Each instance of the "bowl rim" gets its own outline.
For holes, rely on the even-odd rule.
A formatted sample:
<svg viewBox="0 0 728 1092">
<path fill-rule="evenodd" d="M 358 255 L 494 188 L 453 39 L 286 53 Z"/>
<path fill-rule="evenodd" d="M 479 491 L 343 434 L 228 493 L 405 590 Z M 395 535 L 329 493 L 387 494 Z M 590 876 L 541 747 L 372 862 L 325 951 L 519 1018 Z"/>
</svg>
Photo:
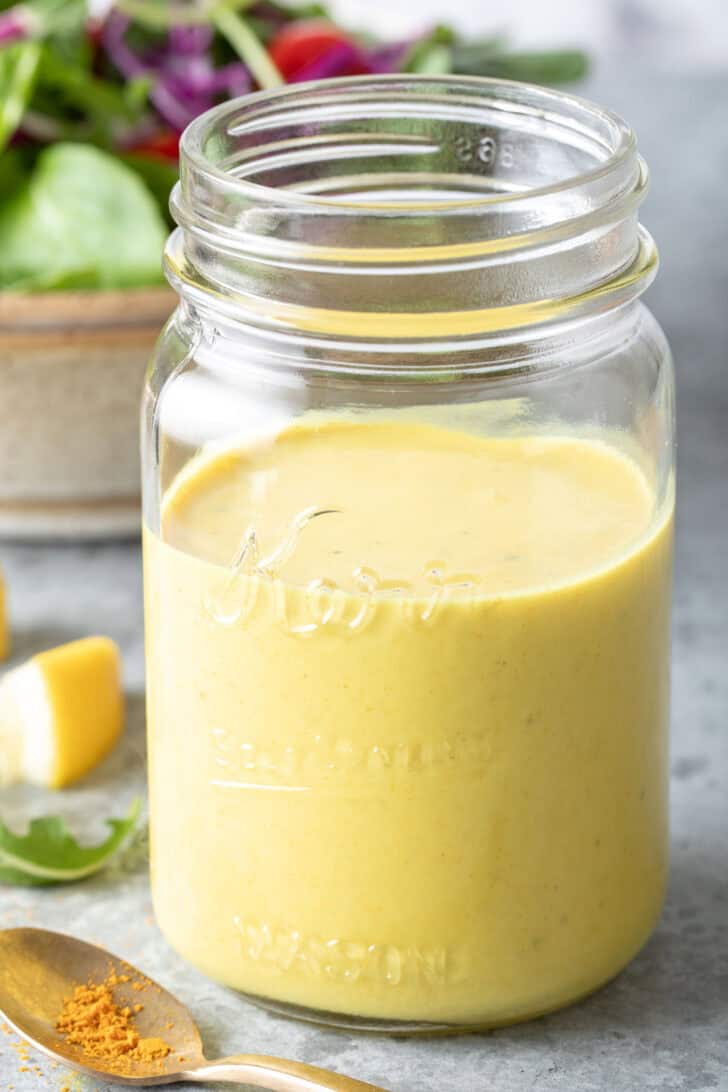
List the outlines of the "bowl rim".
<svg viewBox="0 0 728 1092">
<path fill-rule="evenodd" d="M 115 290 L 56 291 L 39 293 L 0 291 L 0 330 L 28 334 L 77 329 L 158 327 L 169 317 L 174 308 L 177 297 L 169 285 L 155 285 L 146 287 Z"/>
</svg>

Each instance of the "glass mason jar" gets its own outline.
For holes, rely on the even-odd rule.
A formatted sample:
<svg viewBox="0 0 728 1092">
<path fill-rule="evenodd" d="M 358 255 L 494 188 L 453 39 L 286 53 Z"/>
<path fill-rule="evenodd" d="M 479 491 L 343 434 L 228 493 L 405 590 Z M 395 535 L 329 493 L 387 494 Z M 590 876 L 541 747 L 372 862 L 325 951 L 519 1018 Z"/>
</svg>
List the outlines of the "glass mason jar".
<svg viewBox="0 0 728 1092">
<path fill-rule="evenodd" d="M 618 117 L 578 99 L 535 87 L 480 79 L 389 76 L 300 85 L 228 103 L 197 119 L 185 133 L 166 267 L 181 302 L 160 340 L 146 386 L 144 459 L 145 555 L 153 894 L 160 926 L 174 947 L 207 974 L 278 1010 L 346 1026 L 409 1031 L 496 1025 L 544 1013 L 588 993 L 615 975 L 644 944 L 660 912 L 667 866 L 667 755 L 673 483 L 673 384 L 666 340 L 638 297 L 656 272 L 656 250 L 636 218 L 648 177 L 631 131 Z"/>
</svg>

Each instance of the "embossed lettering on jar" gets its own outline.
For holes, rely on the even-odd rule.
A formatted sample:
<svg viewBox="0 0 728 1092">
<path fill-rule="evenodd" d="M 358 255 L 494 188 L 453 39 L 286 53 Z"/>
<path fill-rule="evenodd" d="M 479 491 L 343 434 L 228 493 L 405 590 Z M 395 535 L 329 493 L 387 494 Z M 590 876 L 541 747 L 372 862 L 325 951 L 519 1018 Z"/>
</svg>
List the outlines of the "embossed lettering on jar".
<svg viewBox="0 0 728 1092">
<path fill-rule="evenodd" d="M 185 134 L 166 266 L 181 303 L 158 345 L 145 394 L 145 556 L 152 873 L 155 912 L 170 943 L 207 974 L 278 1010 L 346 1026 L 418 1031 L 518 1021 L 573 1001 L 611 979 L 639 950 L 659 917 L 667 865 L 667 758 L 673 481 L 673 373 L 664 337 L 639 298 L 656 271 L 655 246 L 636 218 L 648 177 L 627 124 L 594 105 L 546 90 L 488 80 L 396 76 L 302 85 L 230 103 L 197 120 Z"/>
</svg>

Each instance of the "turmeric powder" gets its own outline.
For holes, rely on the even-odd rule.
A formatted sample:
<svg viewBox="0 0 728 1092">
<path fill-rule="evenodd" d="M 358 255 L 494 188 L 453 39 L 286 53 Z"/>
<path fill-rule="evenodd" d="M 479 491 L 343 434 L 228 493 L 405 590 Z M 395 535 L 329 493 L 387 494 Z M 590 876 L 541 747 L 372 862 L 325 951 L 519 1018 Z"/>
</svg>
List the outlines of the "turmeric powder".
<svg viewBox="0 0 728 1092">
<path fill-rule="evenodd" d="M 65 999 L 55 1029 L 64 1035 L 68 1043 L 79 1046 L 87 1056 L 119 1064 L 128 1061 L 155 1062 L 164 1059 L 170 1052 L 170 1046 L 160 1037 L 141 1037 L 134 1025 L 132 1007 L 116 1005 L 112 992 L 114 986 L 129 983 L 129 976 L 116 974 L 113 969 L 102 984 L 77 985 L 72 996 Z M 137 1012 L 143 1006 L 135 1006 Z M 132 989 L 138 985 L 132 982 Z"/>
</svg>

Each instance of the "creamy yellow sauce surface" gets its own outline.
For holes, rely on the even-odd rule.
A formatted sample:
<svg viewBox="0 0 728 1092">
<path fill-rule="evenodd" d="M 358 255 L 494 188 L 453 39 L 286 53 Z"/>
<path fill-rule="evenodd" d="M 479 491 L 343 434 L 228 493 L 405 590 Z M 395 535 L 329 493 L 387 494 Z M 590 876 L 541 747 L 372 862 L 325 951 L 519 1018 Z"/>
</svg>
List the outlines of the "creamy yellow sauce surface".
<svg viewBox="0 0 728 1092">
<path fill-rule="evenodd" d="M 668 704 L 671 520 L 634 464 L 609 446 L 566 438 L 479 438 L 429 425 L 343 422 L 296 426 L 254 447 L 200 457 L 182 472 L 164 499 L 161 535 L 145 531 L 153 896 L 161 927 L 175 948 L 209 975 L 247 993 L 328 1012 L 381 1019 L 494 1024 L 546 1011 L 586 993 L 617 972 L 646 940 L 659 912 L 666 874 L 666 725 Z"/>
</svg>

